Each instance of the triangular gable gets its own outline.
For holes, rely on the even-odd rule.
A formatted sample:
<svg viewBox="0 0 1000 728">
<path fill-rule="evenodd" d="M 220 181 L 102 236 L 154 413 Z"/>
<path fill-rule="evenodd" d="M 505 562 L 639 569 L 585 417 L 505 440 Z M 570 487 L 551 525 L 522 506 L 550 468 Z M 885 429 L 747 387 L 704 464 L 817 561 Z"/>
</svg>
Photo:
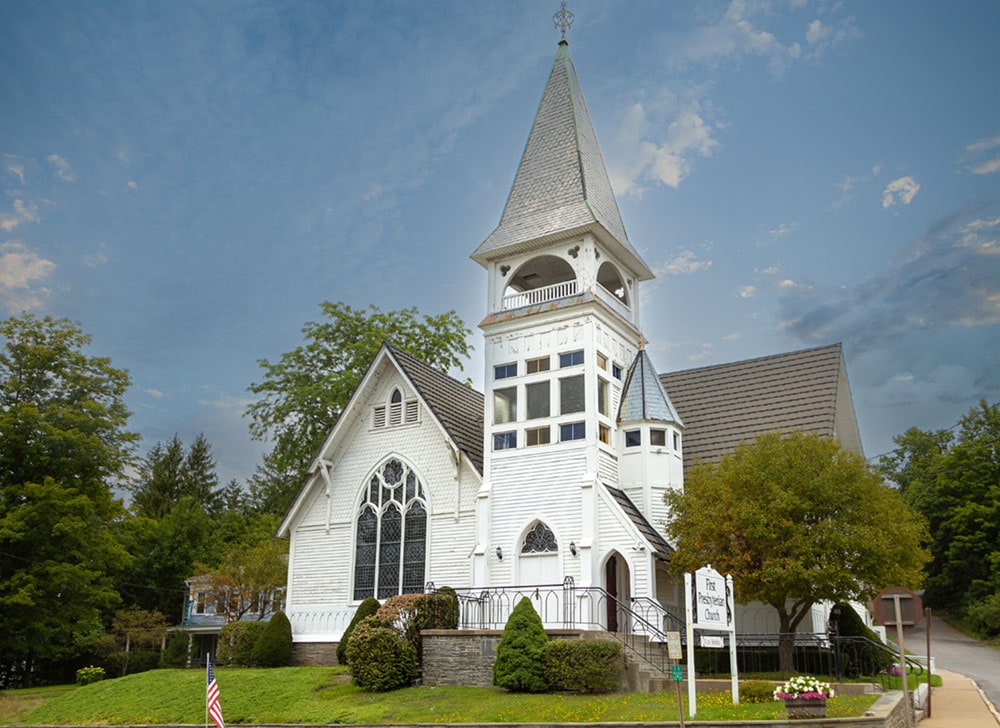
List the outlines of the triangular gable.
<svg viewBox="0 0 1000 728">
<path fill-rule="evenodd" d="M 383 362 L 388 362 L 416 394 L 424 411 L 456 449 L 464 454 L 478 475 L 482 475 L 482 449 L 483 395 L 391 345 L 383 344 L 373 358 L 310 466 L 306 480 L 275 532 L 277 537 L 287 537 L 289 527 L 306 501 L 313 487 L 318 481 L 316 476 L 322 466 L 323 457 L 343 435 L 343 430 L 366 416 L 367 393 Z M 467 419 L 472 414 L 478 419 L 478 438 L 475 433 L 473 423 Z M 474 414 L 478 400 L 478 415 Z"/>
</svg>

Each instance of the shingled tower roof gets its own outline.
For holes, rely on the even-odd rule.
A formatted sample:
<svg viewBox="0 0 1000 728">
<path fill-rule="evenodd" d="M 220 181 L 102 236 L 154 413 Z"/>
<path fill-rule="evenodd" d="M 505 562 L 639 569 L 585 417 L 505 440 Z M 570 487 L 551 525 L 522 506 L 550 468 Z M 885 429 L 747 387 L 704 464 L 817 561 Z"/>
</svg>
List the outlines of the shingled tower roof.
<svg viewBox="0 0 1000 728">
<path fill-rule="evenodd" d="M 529 138 L 499 224 L 473 254 L 472 258 L 484 266 L 493 259 L 527 251 L 555 241 L 590 231 L 616 252 L 641 281 L 653 278 L 653 274 L 628 239 L 576 72 L 571 59 L 567 42 L 563 40 L 560 44 Z"/>
<path fill-rule="evenodd" d="M 619 410 L 618 421 L 653 420 L 675 423 L 683 428 L 682 422 L 659 378 L 645 349 L 639 351 L 629 370 L 625 383 Z"/>
</svg>

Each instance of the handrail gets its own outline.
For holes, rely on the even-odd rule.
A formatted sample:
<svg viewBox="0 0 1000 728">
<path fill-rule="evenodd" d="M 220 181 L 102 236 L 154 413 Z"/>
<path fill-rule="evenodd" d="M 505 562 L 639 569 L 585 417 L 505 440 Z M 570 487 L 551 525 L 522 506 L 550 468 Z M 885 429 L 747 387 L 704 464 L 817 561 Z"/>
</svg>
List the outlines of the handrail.
<svg viewBox="0 0 1000 728">
<path fill-rule="evenodd" d="M 503 297 L 501 309 L 505 311 L 532 305 L 536 305 L 576 295 L 578 291 L 577 279 L 573 279 L 508 295 Z"/>
</svg>

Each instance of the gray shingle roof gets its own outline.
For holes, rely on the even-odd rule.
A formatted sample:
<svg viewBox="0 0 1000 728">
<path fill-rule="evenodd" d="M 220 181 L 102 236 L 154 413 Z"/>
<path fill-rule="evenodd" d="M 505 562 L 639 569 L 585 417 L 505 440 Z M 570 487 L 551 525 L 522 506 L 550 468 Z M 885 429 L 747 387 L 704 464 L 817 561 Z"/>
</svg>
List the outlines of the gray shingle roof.
<svg viewBox="0 0 1000 728">
<path fill-rule="evenodd" d="M 442 424 L 458 448 L 465 453 L 480 475 L 483 471 L 483 441 L 484 399 L 483 394 L 392 345 L 386 345 L 390 353 L 413 384 L 434 415 Z"/>
<path fill-rule="evenodd" d="M 645 350 L 639 350 L 630 368 L 626 379 L 619 409 L 618 421 L 653 420 L 675 423 L 684 426 L 667 393 L 664 389 Z"/>
<path fill-rule="evenodd" d="M 657 555 L 665 558 L 674 550 L 661 534 L 655 529 L 631 500 L 625 492 L 604 483 L 605 488 L 655 550 Z"/>
<path fill-rule="evenodd" d="M 715 462 L 741 442 L 751 440 L 757 435 L 774 431 L 787 433 L 796 430 L 831 437 L 836 436 L 838 389 L 842 382 L 843 352 L 839 344 L 659 375 L 660 379 L 685 422 L 684 441 L 684 463 L 686 468 L 699 462 Z M 851 411 L 840 416 L 855 419 L 849 393 L 839 401 L 848 403 Z"/>
<path fill-rule="evenodd" d="M 628 239 L 574 66 L 566 42 L 561 42 L 499 225 L 471 256 L 482 264 L 498 256 L 522 251 L 524 247 L 546 242 L 590 229 L 618 250 L 641 280 L 652 278 L 652 273 Z"/>
</svg>

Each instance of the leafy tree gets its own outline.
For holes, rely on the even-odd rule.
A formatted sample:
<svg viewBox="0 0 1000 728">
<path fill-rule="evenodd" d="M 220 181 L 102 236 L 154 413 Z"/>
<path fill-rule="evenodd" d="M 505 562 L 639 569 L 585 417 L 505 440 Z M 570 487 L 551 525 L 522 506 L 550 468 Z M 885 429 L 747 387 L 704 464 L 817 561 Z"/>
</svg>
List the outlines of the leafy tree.
<svg viewBox="0 0 1000 728">
<path fill-rule="evenodd" d="M 927 518 L 932 539 L 931 548 L 932 559 L 926 584 L 926 601 L 938 607 L 970 610 L 1000 592 L 1000 404 L 990 405 L 982 401 L 959 420 L 955 428 L 932 432 L 911 428 L 893 439 L 898 449 L 881 459 L 880 465 L 886 477 L 896 484 L 907 502 Z"/>
<path fill-rule="evenodd" d="M 416 307 L 384 313 L 377 308 L 354 309 L 345 304 L 325 302 L 321 304 L 324 321 L 307 323 L 302 330 L 306 343 L 285 354 L 275 364 L 264 359 L 258 362 L 264 371 L 263 381 L 251 385 L 249 390 L 260 398 L 248 408 L 251 434 L 256 439 L 273 441 L 273 445 L 255 479 L 252 487 L 261 508 L 280 514 L 289 506 L 304 478 L 306 470 L 330 429 L 334 425 L 378 349 L 386 341 L 442 371 L 461 366 L 470 349 L 466 339 L 470 332 L 454 311 L 435 316 L 420 316 Z"/>
<path fill-rule="evenodd" d="M 210 445 L 202 433 L 198 435 L 187 452 L 182 442 L 176 434 L 165 444 L 157 442 L 140 464 L 138 480 L 132 485 L 132 509 L 136 514 L 156 519 L 163 518 L 182 498 L 191 498 L 207 511 L 214 511 L 219 504 L 218 481 Z"/>
<path fill-rule="evenodd" d="M 218 569 L 201 569 L 200 574 L 206 578 L 208 598 L 216 602 L 216 613 L 225 615 L 227 622 L 237 622 L 247 615 L 256 615 L 257 619 L 262 619 L 275 609 L 274 599 L 278 590 L 285 586 L 287 575 L 287 541 L 271 538 L 251 548 L 231 547 Z"/>
<path fill-rule="evenodd" d="M 545 692 L 548 687 L 543 656 L 548 639 L 541 621 L 529 598 L 525 597 L 520 600 L 509 616 L 497 649 L 493 670 L 493 684 L 513 692 L 527 692 L 534 693 Z"/>
<path fill-rule="evenodd" d="M 120 598 L 108 575 L 127 566 L 130 557 L 110 533 L 109 524 L 123 515 L 122 505 L 111 496 L 110 484 L 130 461 L 138 436 L 126 429 L 129 414 L 123 400 L 130 380 L 126 372 L 112 367 L 109 359 L 83 353 L 92 340 L 72 322 L 24 315 L 0 321 L 0 603 L 0 668 L 7 676 L 17 675 L 25 686 L 37 675 L 41 679 L 67 679 L 68 662 L 84 651 L 100 626 L 102 613 L 118 605 Z"/>
<path fill-rule="evenodd" d="M 928 554 L 923 547 L 928 535 L 922 518 L 908 508 L 896 491 L 884 485 L 880 476 L 858 455 L 841 448 L 837 442 L 812 435 L 771 433 L 760 436 L 755 444 L 743 443 L 718 463 L 701 464 L 687 474 L 684 491 L 670 492 L 665 499 L 671 510 L 666 532 L 678 545 L 670 565 L 677 573 L 690 572 L 710 563 L 719 572 L 733 574 L 739 602 L 758 600 L 774 607 L 780 619 L 780 670 L 794 670 L 793 632 L 818 601 L 867 601 L 886 585 L 918 586 Z"/>
</svg>

